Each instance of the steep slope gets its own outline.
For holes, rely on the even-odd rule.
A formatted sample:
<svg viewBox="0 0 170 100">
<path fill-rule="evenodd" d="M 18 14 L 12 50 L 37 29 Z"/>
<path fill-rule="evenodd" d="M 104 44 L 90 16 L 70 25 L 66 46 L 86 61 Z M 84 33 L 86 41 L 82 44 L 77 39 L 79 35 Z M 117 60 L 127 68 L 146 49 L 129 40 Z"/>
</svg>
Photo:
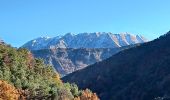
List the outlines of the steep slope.
<svg viewBox="0 0 170 100">
<path fill-rule="evenodd" d="M 22 48 L 26 48 L 30 50 L 51 49 L 62 48 L 113 48 L 125 46 L 134 44 L 147 42 L 147 41 L 144 37 L 136 35 L 132 35 L 127 33 L 118 34 L 106 33 L 102 33 L 99 32 L 95 33 L 81 33 L 76 35 L 69 33 L 63 36 L 58 36 L 53 38 L 45 37 L 41 37 L 30 41 L 23 45 Z"/>
<path fill-rule="evenodd" d="M 170 43 L 170 32 L 167 33 L 167 34 L 151 42 L 146 43 L 139 46 L 122 51 L 115 55 L 114 55 L 106 60 L 103 61 L 90 66 L 82 70 L 77 71 L 63 78 L 64 81 L 67 82 L 75 83 L 82 88 L 89 88 L 94 91 L 98 93 L 98 94 L 101 98 L 101 100 L 155 100 L 155 98 L 159 97 L 168 98 L 170 95 Z"/>
<path fill-rule="evenodd" d="M 71 49 L 64 48 L 52 49 L 34 50 L 32 52 L 35 58 L 40 58 L 44 59 L 45 63 L 48 64 L 53 65 L 57 71 L 58 72 L 59 72 L 61 76 L 65 76 L 65 75 L 73 72 L 77 70 L 82 69 L 90 65 L 103 60 L 110 57 L 115 54 L 122 50 L 131 47 L 129 46 L 130 47 L 113 48 L 107 48 L 95 49 L 87 48 L 73 49 L 69 48 Z"/>
<path fill-rule="evenodd" d="M 0 44 L 0 99 L 3 100 L 89 100 L 88 97 L 91 100 L 99 100 L 99 99 L 96 94 L 86 90 L 80 91 L 76 85 L 75 84 L 63 83 L 60 79 L 60 78 L 59 74 L 55 72 L 51 66 L 44 64 L 42 60 L 38 59 L 35 59 L 29 51 L 25 49 L 18 49 L 11 47 L 8 45 Z M 81 99 L 81 98 L 85 98 L 85 99 Z"/>
</svg>

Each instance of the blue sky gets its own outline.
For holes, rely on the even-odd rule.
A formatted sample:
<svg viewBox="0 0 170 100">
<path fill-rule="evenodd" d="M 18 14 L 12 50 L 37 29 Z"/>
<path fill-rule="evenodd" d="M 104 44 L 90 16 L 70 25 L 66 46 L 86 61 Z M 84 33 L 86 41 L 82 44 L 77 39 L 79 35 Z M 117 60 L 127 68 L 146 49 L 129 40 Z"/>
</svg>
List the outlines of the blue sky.
<svg viewBox="0 0 170 100">
<path fill-rule="evenodd" d="M 70 32 L 76 33 L 89 32 L 114 32 L 112 33 L 129 32 L 135 34 L 139 34 L 144 36 L 150 40 L 156 38 L 170 30 L 170 0 L 0 0 L 0 37 L 4 39 L 6 42 L 18 47 L 20 46 L 29 40 L 42 36 L 48 36 L 52 37 Z"/>
</svg>

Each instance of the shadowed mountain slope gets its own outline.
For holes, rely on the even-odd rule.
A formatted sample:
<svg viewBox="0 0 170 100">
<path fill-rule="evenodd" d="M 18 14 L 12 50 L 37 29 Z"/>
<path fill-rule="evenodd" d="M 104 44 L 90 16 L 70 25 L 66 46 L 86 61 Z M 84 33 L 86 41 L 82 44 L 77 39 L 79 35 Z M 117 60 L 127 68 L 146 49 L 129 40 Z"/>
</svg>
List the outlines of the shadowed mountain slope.
<svg viewBox="0 0 170 100">
<path fill-rule="evenodd" d="M 77 71 L 63 78 L 63 81 L 67 82 L 76 83 L 79 87 L 84 88 L 89 88 L 94 91 L 98 93 L 98 94 L 101 98 L 101 100 L 155 100 L 155 98 L 159 97 L 168 98 L 170 95 L 170 40 L 170 32 L 169 32 L 165 35 L 160 37 L 160 38 L 150 42 L 142 44 L 141 46 L 134 47 L 120 52 L 117 54 L 101 62 L 96 63 L 82 70 Z"/>
<path fill-rule="evenodd" d="M 99 49 L 95 48 L 96 49 L 88 48 L 82 48 L 78 49 L 68 48 L 63 48 L 51 49 L 33 50 L 32 52 L 35 58 L 40 58 L 44 59 L 45 63 L 48 64 L 53 65 L 56 70 L 63 76 L 70 73 L 74 72 L 74 71 L 82 69 L 90 65 L 103 60 L 110 57 L 115 54 L 124 49 L 129 48 L 132 46 L 126 46 L 128 47 L 112 48 L 103 48 Z"/>
</svg>

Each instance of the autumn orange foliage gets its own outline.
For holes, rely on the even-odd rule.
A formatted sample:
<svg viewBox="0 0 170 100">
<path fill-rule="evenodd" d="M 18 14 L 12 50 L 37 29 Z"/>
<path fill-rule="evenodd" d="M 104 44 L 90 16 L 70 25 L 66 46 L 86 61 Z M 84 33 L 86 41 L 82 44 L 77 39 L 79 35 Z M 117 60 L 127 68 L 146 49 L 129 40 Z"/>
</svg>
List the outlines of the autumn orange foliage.
<svg viewBox="0 0 170 100">
<path fill-rule="evenodd" d="M 15 90 L 15 87 L 9 84 L 5 81 L 1 81 L 0 79 L 0 100 L 18 100 L 20 96 L 19 92 L 18 92 L 16 88 Z"/>
<path fill-rule="evenodd" d="M 63 83 L 61 79 L 60 80 L 60 75 L 57 73 L 56 72 L 54 76 L 53 74 L 53 80 L 54 80 L 56 84 L 62 84 Z"/>
<path fill-rule="evenodd" d="M 94 93 L 90 92 L 87 88 L 86 91 L 85 89 L 79 97 L 74 98 L 74 100 L 100 100 L 96 94 L 97 93 Z"/>
</svg>

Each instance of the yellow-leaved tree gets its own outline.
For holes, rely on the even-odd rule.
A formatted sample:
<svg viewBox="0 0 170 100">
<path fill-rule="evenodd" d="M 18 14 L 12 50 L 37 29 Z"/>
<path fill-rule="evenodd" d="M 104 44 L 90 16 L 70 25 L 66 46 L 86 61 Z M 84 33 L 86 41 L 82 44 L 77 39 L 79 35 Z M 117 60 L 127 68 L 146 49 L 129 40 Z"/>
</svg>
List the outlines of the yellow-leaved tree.
<svg viewBox="0 0 170 100">
<path fill-rule="evenodd" d="M 15 90 L 15 87 L 9 84 L 5 81 L 1 81 L 0 79 L 0 100 L 18 100 L 20 96 L 19 92 L 18 92 L 16 88 Z"/>
<path fill-rule="evenodd" d="M 73 99 L 76 100 L 100 100 L 96 94 L 97 93 L 92 93 L 90 90 L 86 89 L 87 90 L 83 90 L 80 96 Z"/>
</svg>

